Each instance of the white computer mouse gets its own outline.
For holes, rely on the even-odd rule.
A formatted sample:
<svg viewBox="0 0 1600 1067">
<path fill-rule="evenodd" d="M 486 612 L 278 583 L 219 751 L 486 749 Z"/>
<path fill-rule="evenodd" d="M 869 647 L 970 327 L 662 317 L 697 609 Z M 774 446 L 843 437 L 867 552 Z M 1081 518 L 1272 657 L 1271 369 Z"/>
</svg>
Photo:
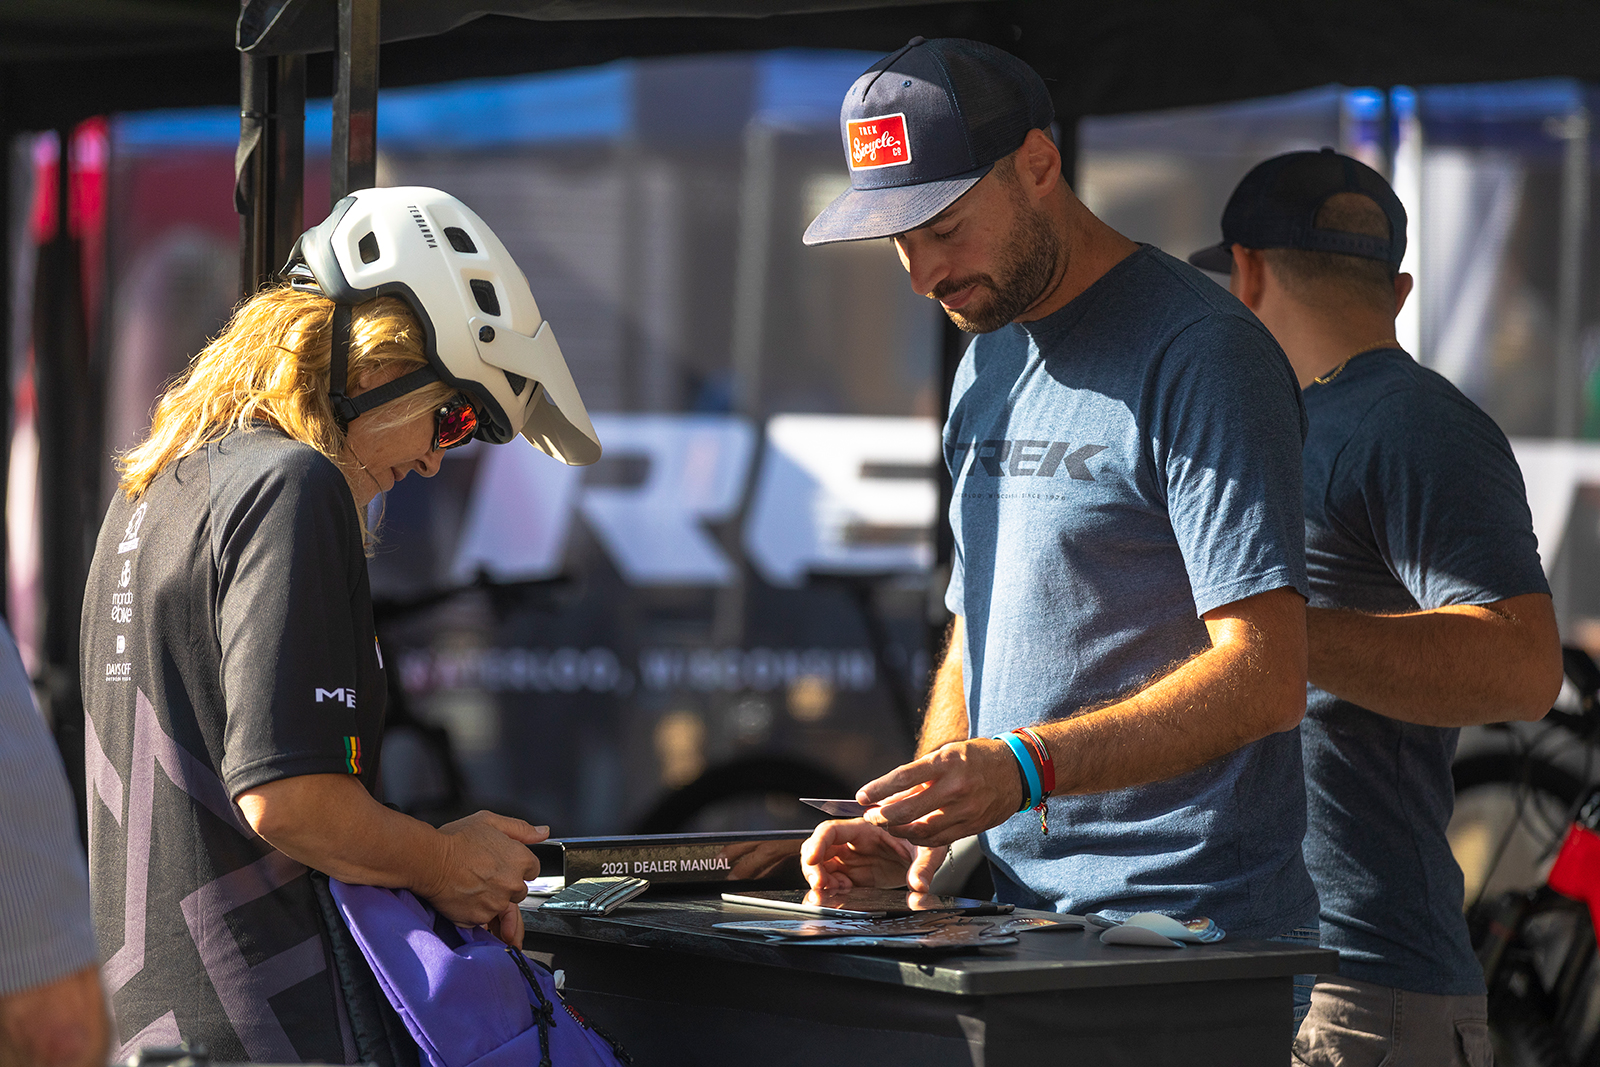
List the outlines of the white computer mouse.
<svg viewBox="0 0 1600 1067">
<path fill-rule="evenodd" d="M 1184 948 L 1183 944 L 1145 927 L 1124 924 L 1106 929 L 1100 934 L 1100 941 L 1105 944 L 1116 944 L 1166 948 Z"/>
</svg>

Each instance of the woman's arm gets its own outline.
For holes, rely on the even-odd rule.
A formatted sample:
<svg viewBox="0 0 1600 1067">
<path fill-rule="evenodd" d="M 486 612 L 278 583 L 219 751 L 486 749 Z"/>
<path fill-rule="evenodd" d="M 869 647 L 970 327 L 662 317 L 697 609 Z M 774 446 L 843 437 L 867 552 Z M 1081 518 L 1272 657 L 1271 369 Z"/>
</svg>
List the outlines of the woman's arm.
<svg viewBox="0 0 1600 1067">
<path fill-rule="evenodd" d="M 408 889 L 430 902 L 441 914 L 462 925 L 491 925 L 501 938 L 520 947 L 522 925 L 517 903 L 526 896 L 525 881 L 538 876 L 539 863 L 527 846 L 547 839 L 548 829 L 484 810 L 438 829 L 377 803 L 353 775 L 318 774 L 283 778 L 242 792 L 234 799 L 255 833 L 291 858 L 348 883 Z"/>
</svg>

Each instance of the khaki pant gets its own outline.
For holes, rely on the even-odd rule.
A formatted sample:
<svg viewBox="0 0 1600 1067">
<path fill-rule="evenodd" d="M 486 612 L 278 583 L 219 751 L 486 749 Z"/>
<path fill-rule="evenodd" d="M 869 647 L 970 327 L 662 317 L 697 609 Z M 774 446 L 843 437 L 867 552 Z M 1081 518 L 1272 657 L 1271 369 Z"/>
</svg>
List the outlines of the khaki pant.
<svg viewBox="0 0 1600 1067">
<path fill-rule="evenodd" d="M 1313 991 L 1310 1011 L 1299 1030 L 1292 1057 L 1293 1067 L 1492 1067 L 1493 1059 L 1487 1021 L 1485 996 L 1446 996 L 1417 993 L 1335 976 L 1319 976 Z"/>
</svg>

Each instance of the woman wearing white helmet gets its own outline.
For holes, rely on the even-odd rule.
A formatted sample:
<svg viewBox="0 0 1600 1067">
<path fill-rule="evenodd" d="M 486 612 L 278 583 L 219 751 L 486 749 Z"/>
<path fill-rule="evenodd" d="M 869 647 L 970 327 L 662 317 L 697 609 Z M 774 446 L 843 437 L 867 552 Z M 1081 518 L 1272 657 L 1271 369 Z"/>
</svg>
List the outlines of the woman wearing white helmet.
<svg viewBox="0 0 1600 1067">
<path fill-rule="evenodd" d="M 521 943 L 520 899 L 539 866 L 527 847 L 549 831 L 485 811 L 436 830 L 374 800 L 386 692 L 366 573 L 365 505 L 409 474 L 436 474 L 445 450 L 475 437 L 502 444 L 518 435 L 566 463 L 593 463 L 601 449 L 556 343 L 515 263 L 480 219 L 448 194 L 417 188 L 360 191 L 302 237 L 288 270 L 292 283 L 253 296 L 159 401 L 148 439 L 119 458 L 122 480 L 99 537 L 85 597 L 82 633 L 92 897 L 107 986 L 126 1053 L 149 1045 L 204 1044 L 215 1060 L 354 1062 L 367 1054 L 340 986 L 310 869 L 354 883 L 411 889 L 456 923 L 488 925 L 511 944 Z"/>
</svg>

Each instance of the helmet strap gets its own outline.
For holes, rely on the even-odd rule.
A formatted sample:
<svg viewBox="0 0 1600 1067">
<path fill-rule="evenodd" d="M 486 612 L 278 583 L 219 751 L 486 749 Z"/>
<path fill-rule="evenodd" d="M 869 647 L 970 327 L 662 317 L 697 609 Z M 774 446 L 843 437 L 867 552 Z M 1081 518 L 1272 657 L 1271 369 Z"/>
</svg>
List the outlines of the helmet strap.
<svg viewBox="0 0 1600 1067">
<path fill-rule="evenodd" d="M 427 365 L 352 398 L 346 394 L 348 371 L 348 356 L 351 334 L 352 306 L 336 302 L 333 313 L 329 397 L 335 420 L 341 432 L 347 432 L 349 423 L 361 415 L 390 401 L 441 379 L 437 370 Z"/>
<path fill-rule="evenodd" d="M 335 421 L 342 433 L 347 431 L 349 421 L 360 414 L 353 402 L 346 394 L 349 349 L 352 321 L 352 307 L 346 304 L 335 302 L 331 321 L 332 331 L 329 376 L 329 397 Z"/>
</svg>

